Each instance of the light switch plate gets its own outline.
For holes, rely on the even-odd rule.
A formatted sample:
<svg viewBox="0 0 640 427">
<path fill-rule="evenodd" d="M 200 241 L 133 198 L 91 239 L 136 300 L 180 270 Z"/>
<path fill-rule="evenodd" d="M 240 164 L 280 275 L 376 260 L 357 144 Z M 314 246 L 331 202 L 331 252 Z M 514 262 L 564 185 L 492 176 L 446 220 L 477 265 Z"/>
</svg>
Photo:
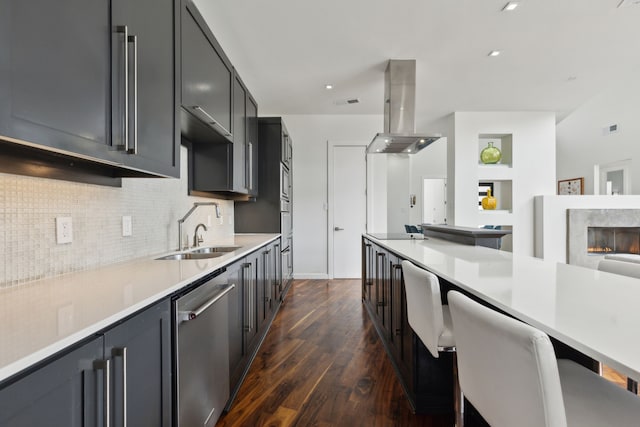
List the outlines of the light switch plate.
<svg viewBox="0 0 640 427">
<path fill-rule="evenodd" d="M 73 239 L 72 221 L 72 217 L 56 217 L 56 240 L 58 244 L 72 243 Z"/>
<path fill-rule="evenodd" d="M 132 217 L 130 216 L 122 216 L 122 235 L 123 237 L 132 236 Z"/>
</svg>

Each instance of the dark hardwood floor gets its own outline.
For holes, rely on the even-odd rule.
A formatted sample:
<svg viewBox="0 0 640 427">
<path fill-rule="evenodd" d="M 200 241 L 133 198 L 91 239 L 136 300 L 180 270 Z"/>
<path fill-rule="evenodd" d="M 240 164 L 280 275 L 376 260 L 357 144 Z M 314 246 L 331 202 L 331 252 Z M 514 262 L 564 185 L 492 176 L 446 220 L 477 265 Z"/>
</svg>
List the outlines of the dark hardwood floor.
<svg viewBox="0 0 640 427">
<path fill-rule="evenodd" d="M 412 413 L 390 362 L 361 301 L 360 280 L 295 280 L 265 339 L 230 411 L 218 421 L 218 426 L 452 426 L 451 417 L 416 415 Z"/>
</svg>

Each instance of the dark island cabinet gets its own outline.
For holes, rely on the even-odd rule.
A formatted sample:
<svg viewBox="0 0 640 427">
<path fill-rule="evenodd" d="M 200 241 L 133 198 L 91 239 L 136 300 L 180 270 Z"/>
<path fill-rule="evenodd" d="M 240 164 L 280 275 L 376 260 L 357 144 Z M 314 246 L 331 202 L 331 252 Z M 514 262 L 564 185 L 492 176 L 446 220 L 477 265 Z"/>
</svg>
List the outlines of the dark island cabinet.
<svg viewBox="0 0 640 427">
<path fill-rule="evenodd" d="M 439 359 L 433 357 L 411 328 L 408 322 L 406 306 L 406 295 L 401 266 L 403 258 L 363 236 L 362 243 L 362 301 L 387 352 L 410 403 L 417 413 L 444 413 L 453 414 L 453 357 L 451 353 L 440 353 Z"/>
<path fill-rule="evenodd" d="M 118 426 L 130 425 L 143 426 L 171 426 L 172 387 L 171 382 L 171 333 L 169 300 L 164 300 L 97 336 L 88 340 L 8 385 L 0 385 L 0 425 L 4 427 L 53 426 L 67 427 Z"/>
<path fill-rule="evenodd" d="M 192 127 L 197 129 L 197 124 L 192 123 L 191 119 L 196 119 L 213 129 L 229 141 L 233 142 L 232 125 L 232 107 L 233 103 L 232 92 L 233 67 L 196 7 L 191 1 L 185 0 L 182 12 L 182 104 L 183 108 L 191 117 L 183 115 L 183 134 L 187 133 L 193 142 L 199 142 L 201 139 L 192 134 Z M 205 137 L 201 142 L 212 142 Z"/>
<path fill-rule="evenodd" d="M 27 2 L 16 0 L 0 0 L 0 139 L 7 141 L 90 160 L 111 166 L 115 176 L 179 175 L 177 113 L 178 98 L 175 32 L 178 9 L 174 0 L 96 1 L 66 0 L 56 1 L 36 0 Z"/>
</svg>

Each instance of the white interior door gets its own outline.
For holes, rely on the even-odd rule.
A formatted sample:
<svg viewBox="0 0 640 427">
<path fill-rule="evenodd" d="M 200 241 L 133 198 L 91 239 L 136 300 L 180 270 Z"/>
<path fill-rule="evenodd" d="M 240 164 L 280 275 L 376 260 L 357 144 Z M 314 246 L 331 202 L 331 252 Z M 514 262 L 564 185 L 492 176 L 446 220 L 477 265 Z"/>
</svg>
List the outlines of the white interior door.
<svg viewBox="0 0 640 427">
<path fill-rule="evenodd" d="M 361 278 L 361 237 L 366 229 L 366 174 L 365 145 L 351 146 L 333 145 L 332 162 L 333 166 L 330 192 L 333 196 L 331 201 L 332 219 L 329 232 L 333 237 L 332 253 L 333 278 Z"/>
<path fill-rule="evenodd" d="M 422 222 L 432 224 L 442 224 L 446 223 L 446 179 L 442 178 L 423 178 L 423 201 Z"/>
</svg>

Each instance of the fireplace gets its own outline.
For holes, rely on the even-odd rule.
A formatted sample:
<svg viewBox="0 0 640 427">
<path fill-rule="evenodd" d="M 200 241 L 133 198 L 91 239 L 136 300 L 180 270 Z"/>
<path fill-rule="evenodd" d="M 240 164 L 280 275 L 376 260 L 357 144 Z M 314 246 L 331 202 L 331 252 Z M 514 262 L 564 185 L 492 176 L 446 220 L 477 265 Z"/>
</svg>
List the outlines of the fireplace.
<svg viewBox="0 0 640 427">
<path fill-rule="evenodd" d="M 640 254 L 640 227 L 587 227 L 587 252 L 590 254 L 612 254 L 616 253 L 635 254 Z"/>
<path fill-rule="evenodd" d="M 597 268 L 599 262 L 605 255 L 617 253 L 640 254 L 640 209 L 567 209 L 567 257 L 568 263 L 593 268 Z"/>
</svg>

